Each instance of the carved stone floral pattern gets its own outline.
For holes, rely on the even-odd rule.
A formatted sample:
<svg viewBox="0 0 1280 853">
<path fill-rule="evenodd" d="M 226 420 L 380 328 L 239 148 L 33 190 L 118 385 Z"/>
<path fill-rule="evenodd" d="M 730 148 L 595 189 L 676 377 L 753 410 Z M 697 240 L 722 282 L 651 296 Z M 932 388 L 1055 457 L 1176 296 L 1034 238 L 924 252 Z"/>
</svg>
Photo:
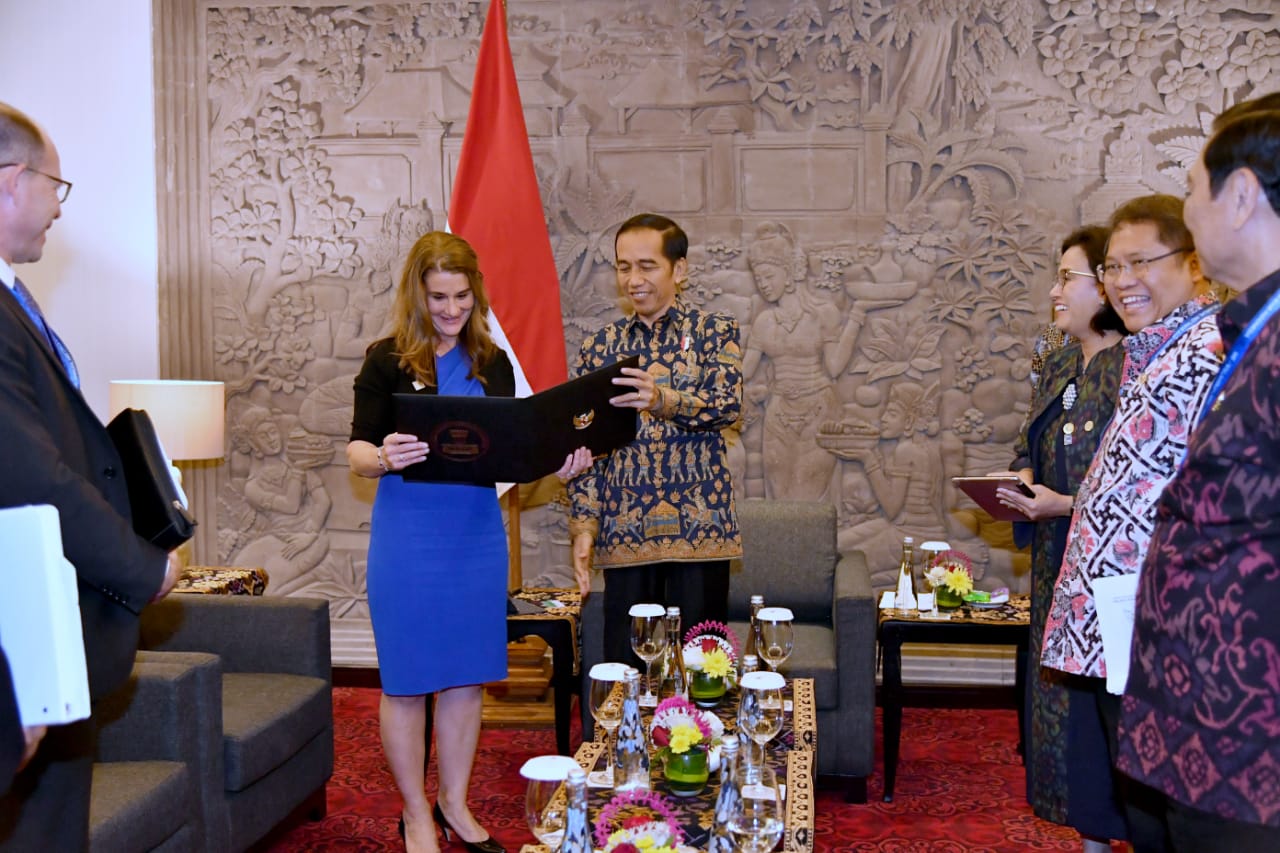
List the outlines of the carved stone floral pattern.
<svg viewBox="0 0 1280 853">
<path fill-rule="evenodd" d="M 1178 192 L 1215 112 L 1280 80 L 1280 12 L 1271 0 L 932 0 L 508 0 L 511 42 L 562 289 L 567 353 L 621 308 L 610 268 L 613 230 L 632 212 L 654 209 L 680 220 L 692 238 L 688 300 L 738 317 L 747 361 L 745 418 L 730 443 L 739 495 L 828 500 L 841 512 L 841 546 L 866 548 L 880 582 L 890 584 L 900 537 L 944 538 L 971 555 L 985 584 L 1027 589 L 1027 559 L 1012 549 L 1008 525 L 990 521 L 951 488 L 950 476 L 1005 468 L 1028 402 L 1031 347 L 1048 316 L 1047 294 L 1056 241 L 1084 218 L 1104 218 L 1119 200 L 1150 191 Z M 371 662 L 363 568 L 373 484 L 349 476 L 344 457 L 353 379 L 366 345 L 381 333 L 402 257 L 418 233 L 444 225 L 486 7 L 483 2 L 229 3 L 224 0 L 157 0 L 157 57 L 165 71 L 158 123 L 163 193 L 189 193 L 199 204 L 162 207 L 162 301 L 174 333 L 162 335 L 162 362 L 228 382 L 229 461 L 217 470 L 219 560 L 274 566 L 270 593 L 323 595 L 332 601 L 337 661 Z M 554 502 L 523 513 L 525 579 L 566 584 L 570 576 L 563 507 Z M 196 286 L 212 320 L 190 324 L 180 318 Z"/>
</svg>

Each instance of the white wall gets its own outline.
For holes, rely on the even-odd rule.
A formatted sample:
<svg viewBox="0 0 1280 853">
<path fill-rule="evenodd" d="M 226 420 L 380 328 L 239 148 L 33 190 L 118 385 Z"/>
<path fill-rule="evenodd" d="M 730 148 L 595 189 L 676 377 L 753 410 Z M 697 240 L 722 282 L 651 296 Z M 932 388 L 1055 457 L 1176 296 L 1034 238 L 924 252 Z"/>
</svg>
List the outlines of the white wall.
<svg viewBox="0 0 1280 853">
<path fill-rule="evenodd" d="M 157 318 L 157 242 L 153 86 L 151 38 L 151 0 L 0 0 L 0 99 L 27 112 L 48 131 L 59 150 L 63 177 L 75 184 L 61 217 L 51 229 L 42 262 L 18 268 L 19 274 L 37 296 L 49 320 L 74 353 L 82 376 L 85 396 L 100 416 L 106 416 L 109 379 L 157 377 L 158 365 Z"/>
</svg>

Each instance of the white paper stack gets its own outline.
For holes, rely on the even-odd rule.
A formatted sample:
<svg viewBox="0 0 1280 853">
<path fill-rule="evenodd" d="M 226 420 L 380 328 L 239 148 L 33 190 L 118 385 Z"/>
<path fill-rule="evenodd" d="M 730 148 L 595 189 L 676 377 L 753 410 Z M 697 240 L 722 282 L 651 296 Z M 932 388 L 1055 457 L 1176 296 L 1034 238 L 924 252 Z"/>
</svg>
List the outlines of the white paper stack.
<svg viewBox="0 0 1280 853">
<path fill-rule="evenodd" d="M 90 713 L 88 681 L 74 567 L 64 558 L 57 510 L 50 505 L 0 509 L 0 551 L 4 556 L 0 575 L 0 640 L 11 669 L 19 710 L 24 725 L 56 725 L 87 718 Z"/>
</svg>

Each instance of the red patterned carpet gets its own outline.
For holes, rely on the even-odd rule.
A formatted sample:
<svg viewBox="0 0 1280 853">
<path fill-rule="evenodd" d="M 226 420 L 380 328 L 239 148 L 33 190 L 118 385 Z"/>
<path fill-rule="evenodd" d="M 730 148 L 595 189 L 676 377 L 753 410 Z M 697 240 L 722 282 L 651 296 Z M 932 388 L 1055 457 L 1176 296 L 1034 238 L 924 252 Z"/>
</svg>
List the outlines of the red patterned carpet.
<svg viewBox="0 0 1280 853">
<path fill-rule="evenodd" d="M 879 851 L 883 853 L 945 853 L 1080 850 L 1079 838 L 1073 831 L 1036 819 L 1024 801 L 1023 771 L 1016 750 L 1016 718 L 1012 710 L 905 709 L 903 739 L 894 803 L 881 803 L 882 783 L 879 765 L 869 787 L 869 804 L 847 806 L 834 792 L 820 794 L 817 815 L 817 851 Z M 336 768 L 328 789 L 328 816 L 321 822 L 297 824 L 268 847 L 272 851 L 372 851 L 402 849 L 396 830 L 400 804 L 381 752 L 377 719 L 378 690 L 367 688 L 335 688 L 334 695 L 336 738 Z M 527 758 L 555 750 L 551 730 L 486 729 L 482 733 L 470 804 L 482 823 L 513 853 L 532 839 L 523 820 L 523 784 L 517 771 Z"/>
</svg>

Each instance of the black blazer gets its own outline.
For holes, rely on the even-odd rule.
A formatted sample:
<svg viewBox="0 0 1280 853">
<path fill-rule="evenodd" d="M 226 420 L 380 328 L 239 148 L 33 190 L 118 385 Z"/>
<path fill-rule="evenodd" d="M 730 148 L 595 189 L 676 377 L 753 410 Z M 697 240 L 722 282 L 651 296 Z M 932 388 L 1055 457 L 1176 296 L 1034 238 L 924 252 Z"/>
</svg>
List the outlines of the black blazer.
<svg viewBox="0 0 1280 853">
<path fill-rule="evenodd" d="M 0 507 L 52 503 L 59 511 L 64 554 L 76 569 L 91 698 L 98 699 L 124 682 L 130 673 L 138 642 L 138 614 L 161 585 L 166 568 L 166 553 L 137 536 L 132 530 L 128 493 L 119 456 L 104 426 L 68 378 L 41 331 L 33 323 L 9 288 L 0 284 L 0 484 Z"/>
<path fill-rule="evenodd" d="M 367 350 L 364 363 L 354 382 L 354 407 L 351 440 L 363 440 L 379 446 L 387 435 L 394 431 L 394 393 L 437 394 L 436 386 L 426 386 L 420 389 L 414 387 L 414 378 L 399 366 L 399 357 L 394 353 L 394 339 L 384 338 L 372 344 Z M 496 356 L 480 373 L 487 396 L 513 397 L 515 393 L 514 369 L 505 351 L 498 349 Z"/>
</svg>

